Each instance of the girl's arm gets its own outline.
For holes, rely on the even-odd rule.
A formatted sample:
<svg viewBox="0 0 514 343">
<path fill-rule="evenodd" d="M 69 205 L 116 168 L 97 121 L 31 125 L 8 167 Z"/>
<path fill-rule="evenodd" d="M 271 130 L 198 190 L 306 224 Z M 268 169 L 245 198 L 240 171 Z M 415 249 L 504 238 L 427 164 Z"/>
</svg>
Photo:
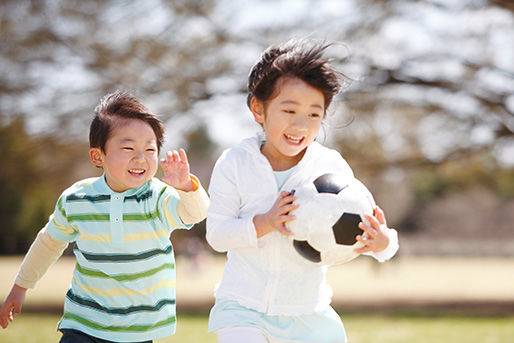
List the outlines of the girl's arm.
<svg viewBox="0 0 514 343">
<path fill-rule="evenodd" d="M 230 153 L 225 152 L 218 160 L 213 170 L 209 187 L 210 203 L 207 214 L 206 237 L 207 241 L 212 248 L 219 252 L 225 252 L 231 249 L 257 247 L 258 238 L 255 226 L 253 220 L 254 214 L 243 217 L 240 215 L 242 203 L 241 197 L 237 185 L 238 176 L 236 162 L 226 155 Z"/>
<path fill-rule="evenodd" d="M 37 282 L 44 275 L 47 270 L 62 254 L 68 245 L 68 243 L 59 241 L 50 236 L 50 235 L 44 227 L 38 234 L 35 240 L 31 246 L 22 263 L 10 293 L 0 308 L 0 325 L 5 329 L 9 322 L 13 320 L 13 311 L 15 316 L 19 314 L 25 297 L 26 290 L 29 288 L 34 288 Z"/>
</svg>

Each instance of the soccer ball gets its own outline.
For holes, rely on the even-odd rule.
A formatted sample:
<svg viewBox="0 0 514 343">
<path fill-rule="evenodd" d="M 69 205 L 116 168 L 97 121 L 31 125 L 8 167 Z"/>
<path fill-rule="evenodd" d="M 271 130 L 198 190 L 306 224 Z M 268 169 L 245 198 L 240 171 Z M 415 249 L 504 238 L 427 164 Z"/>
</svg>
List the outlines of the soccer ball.
<svg viewBox="0 0 514 343">
<path fill-rule="evenodd" d="M 350 179 L 340 174 L 323 174 L 312 182 L 293 190 L 299 207 L 290 213 L 296 216 L 296 220 L 286 223 L 287 227 L 293 234 L 293 246 L 299 254 L 311 262 L 332 265 L 346 263 L 360 255 L 353 251 L 363 245 L 355 239 L 357 235 L 367 235 L 357 226 L 361 221 L 369 225 L 363 215 L 365 213 L 372 214 L 375 204 L 372 195 L 360 181 L 354 178 Z"/>
</svg>

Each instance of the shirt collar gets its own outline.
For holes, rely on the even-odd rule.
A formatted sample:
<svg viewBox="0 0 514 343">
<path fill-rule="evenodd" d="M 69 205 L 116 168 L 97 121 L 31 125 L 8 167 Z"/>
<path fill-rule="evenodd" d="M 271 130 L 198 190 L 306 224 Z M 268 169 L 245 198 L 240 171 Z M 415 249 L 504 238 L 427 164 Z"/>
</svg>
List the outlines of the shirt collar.
<svg viewBox="0 0 514 343">
<path fill-rule="evenodd" d="M 145 183 L 141 187 L 137 188 L 132 188 L 127 190 L 123 192 L 116 192 L 111 189 L 107 184 L 105 178 L 105 174 L 102 174 L 93 184 L 94 189 L 99 193 L 101 194 L 105 194 L 112 195 L 116 194 L 123 197 L 131 196 L 147 189 L 150 181 Z"/>
</svg>

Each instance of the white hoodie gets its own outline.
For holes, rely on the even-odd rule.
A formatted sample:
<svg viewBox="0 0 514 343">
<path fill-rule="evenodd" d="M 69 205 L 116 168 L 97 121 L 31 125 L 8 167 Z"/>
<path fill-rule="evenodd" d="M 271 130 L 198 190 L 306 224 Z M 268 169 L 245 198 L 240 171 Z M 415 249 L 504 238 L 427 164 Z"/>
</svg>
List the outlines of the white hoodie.
<svg viewBox="0 0 514 343">
<path fill-rule="evenodd" d="M 262 136 L 258 134 L 241 142 L 238 146 L 224 151 L 216 163 L 211 178 L 209 190 L 210 196 L 210 205 L 207 216 L 207 241 L 217 252 L 227 252 L 227 260 L 222 279 L 215 293 L 215 298 L 233 300 L 246 307 L 271 315 L 293 315 L 308 314 L 326 308 L 331 302 L 332 290 L 326 282 L 326 267 L 306 260 L 297 253 L 292 244 L 292 238 L 275 231 L 258 239 L 253 222 L 254 215 L 267 212 L 277 199 L 279 192 L 272 169 L 267 159 L 260 151 Z M 307 149 L 306 153 L 284 185 L 282 190 L 289 191 L 300 185 L 311 182 L 321 175 L 327 173 L 339 173 L 353 179 L 353 171 L 338 152 L 314 142 Z M 383 252 L 370 254 L 381 261 L 391 258 L 396 253 L 398 246 L 397 234 L 395 230 L 389 229 L 390 244 Z"/>
</svg>

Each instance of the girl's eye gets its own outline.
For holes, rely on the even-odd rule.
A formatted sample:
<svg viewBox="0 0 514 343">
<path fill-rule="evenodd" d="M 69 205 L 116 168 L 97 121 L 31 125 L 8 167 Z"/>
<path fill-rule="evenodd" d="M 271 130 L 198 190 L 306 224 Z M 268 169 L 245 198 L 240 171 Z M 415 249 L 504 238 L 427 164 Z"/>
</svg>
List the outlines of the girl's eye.
<svg viewBox="0 0 514 343">
<path fill-rule="evenodd" d="M 319 118 L 322 116 L 320 114 L 316 113 L 312 113 L 310 116 L 314 118 Z"/>
<path fill-rule="evenodd" d="M 292 110 L 283 110 L 283 112 L 290 114 L 294 114 L 296 112 Z"/>
</svg>

